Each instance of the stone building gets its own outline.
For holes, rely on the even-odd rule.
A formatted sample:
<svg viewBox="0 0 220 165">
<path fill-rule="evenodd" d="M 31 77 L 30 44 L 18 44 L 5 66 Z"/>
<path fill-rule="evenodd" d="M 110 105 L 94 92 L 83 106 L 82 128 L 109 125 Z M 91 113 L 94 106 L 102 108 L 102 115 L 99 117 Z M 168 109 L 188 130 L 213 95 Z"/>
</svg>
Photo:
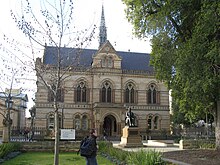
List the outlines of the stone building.
<svg viewBox="0 0 220 165">
<path fill-rule="evenodd" d="M 93 49 L 84 49 L 80 50 L 72 48 L 63 47 L 60 49 L 62 61 L 62 67 L 73 66 L 66 73 L 62 72 L 67 78 L 60 85 L 58 101 L 59 101 L 59 124 L 61 128 L 75 128 L 77 137 L 85 133 L 92 127 L 97 129 L 100 136 L 105 131 L 108 136 L 120 137 L 122 129 L 125 125 L 125 114 L 129 106 L 134 113 L 137 124 L 143 134 L 149 131 L 156 133 L 161 133 L 161 130 L 169 131 L 170 127 L 169 98 L 169 94 L 167 89 L 163 83 L 156 80 L 153 67 L 149 65 L 150 55 L 145 53 L 130 52 L 116 51 L 112 45 L 107 39 L 107 33 L 105 23 L 104 11 L 102 7 L 101 22 L 99 32 L 99 47 L 97 50 Z M 53 101 L 50 93 L 38 77 L 36 97 L 36 117 L 34 123 L 36 127 L 45 127 L 50 130 L 54 128 Z M 47 66 L 52 73 L 55 65 L 56 67 L 57 51 L 57 47 L 45 46 L 43 59 L 39 58 L 36 61 L 36 66 Z M 50 83 L 49 76 L 49 72 L 45 72 L 44 76 Z"/>
<path fill-rule="evenodd" d="M 13 103 L 11 108 L 10 109 L 6 107 L 6 101 L 9 97 L 9 90 L 6 90 L 6 92 L 0 92 L 0 130 L 0 136 L 2 136 L 3 126 L 4 128 L 3 122 L 4 118 L 9 111 L 10 113 L 10 119 L 12 119 L 12 122 L 11 127 L 15 127 L 16 129 L 23 128 L 26 126 L 25 123 L 25 111 L 27 107 L 28 98 L 27 94 L 23 94 L 20 89 L 12 89 L 10 95 L 10 97 Z"/>
</svg>

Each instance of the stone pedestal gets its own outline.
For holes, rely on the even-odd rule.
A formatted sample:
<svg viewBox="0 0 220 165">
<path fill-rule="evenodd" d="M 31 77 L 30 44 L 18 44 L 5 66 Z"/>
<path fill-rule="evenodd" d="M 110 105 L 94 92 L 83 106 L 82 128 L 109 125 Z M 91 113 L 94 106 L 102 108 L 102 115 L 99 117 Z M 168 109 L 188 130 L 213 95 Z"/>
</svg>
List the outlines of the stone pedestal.
<svg viewBox="0 0 220 165">
<path fill-rule="evenodd" d="M 119 145 L 122 147 L 128 148 L 133 147 L 143 147 L 142 139 L 140 135 L 140 132 L 138 127 L 133 127 L 125 126 L 123 129 L 123 134 L 121 138 L 121 141 Z"/>
</svg>

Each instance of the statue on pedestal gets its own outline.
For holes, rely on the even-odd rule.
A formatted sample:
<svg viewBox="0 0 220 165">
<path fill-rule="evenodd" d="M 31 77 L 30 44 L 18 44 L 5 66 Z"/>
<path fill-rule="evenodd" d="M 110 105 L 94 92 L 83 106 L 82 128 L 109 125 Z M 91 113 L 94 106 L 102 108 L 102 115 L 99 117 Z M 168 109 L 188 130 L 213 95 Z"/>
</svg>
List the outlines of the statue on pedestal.
<svg viewBox="0 0 220 165">
<path fill-rule="evenodd" d="M 133 112 L 132 112 L 130 107 L 129 106 L 127 113 L 126 111 L 125 124 L 130 127 L 134 127 L 135 125 L 135 117 Z"/>
</svg>

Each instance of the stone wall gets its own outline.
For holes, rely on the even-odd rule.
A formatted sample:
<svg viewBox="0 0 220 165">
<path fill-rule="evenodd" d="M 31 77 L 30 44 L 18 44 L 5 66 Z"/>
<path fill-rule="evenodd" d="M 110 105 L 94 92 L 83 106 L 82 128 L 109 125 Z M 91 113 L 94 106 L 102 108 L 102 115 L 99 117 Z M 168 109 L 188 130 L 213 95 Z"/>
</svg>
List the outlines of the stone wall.
<svg viewBox="0 0 220 165">
<path fill-rule="evenodd" d="M 54 151 L 54 141 L 39 141 L 37 142 L 21 142 L 21 151 Z M 78 151 L 80 145 L 80 141 L 61 141 L 59 142 L 60 144 L 60 151 L 71 152 Z"/>
<path fill-rule="evenodd" d="M 214 148 L 215 146 L 215 140 L 213 139 L 188 139 L 186 140 L 180 140 L 179 144 L 179 148 L 182 149 L 191 149 L 206 148 Z"/>
</svg>

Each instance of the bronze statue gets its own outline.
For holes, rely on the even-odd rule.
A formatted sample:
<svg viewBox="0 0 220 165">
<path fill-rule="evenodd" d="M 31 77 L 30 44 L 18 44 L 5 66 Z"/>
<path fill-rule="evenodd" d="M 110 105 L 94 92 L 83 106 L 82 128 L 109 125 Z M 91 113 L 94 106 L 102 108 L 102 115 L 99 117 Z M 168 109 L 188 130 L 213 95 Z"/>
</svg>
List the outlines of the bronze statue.
<svg viewBox="0 0 220 165">
<path fill-rule="evenodd" d="M 126 111 L 125 124 L 130 127 L 134 127 L 135 125 L 135 117 L 133 112 L 132 112 L 130 107 L 129 106 L 127 113 Z"/>
</svg>

